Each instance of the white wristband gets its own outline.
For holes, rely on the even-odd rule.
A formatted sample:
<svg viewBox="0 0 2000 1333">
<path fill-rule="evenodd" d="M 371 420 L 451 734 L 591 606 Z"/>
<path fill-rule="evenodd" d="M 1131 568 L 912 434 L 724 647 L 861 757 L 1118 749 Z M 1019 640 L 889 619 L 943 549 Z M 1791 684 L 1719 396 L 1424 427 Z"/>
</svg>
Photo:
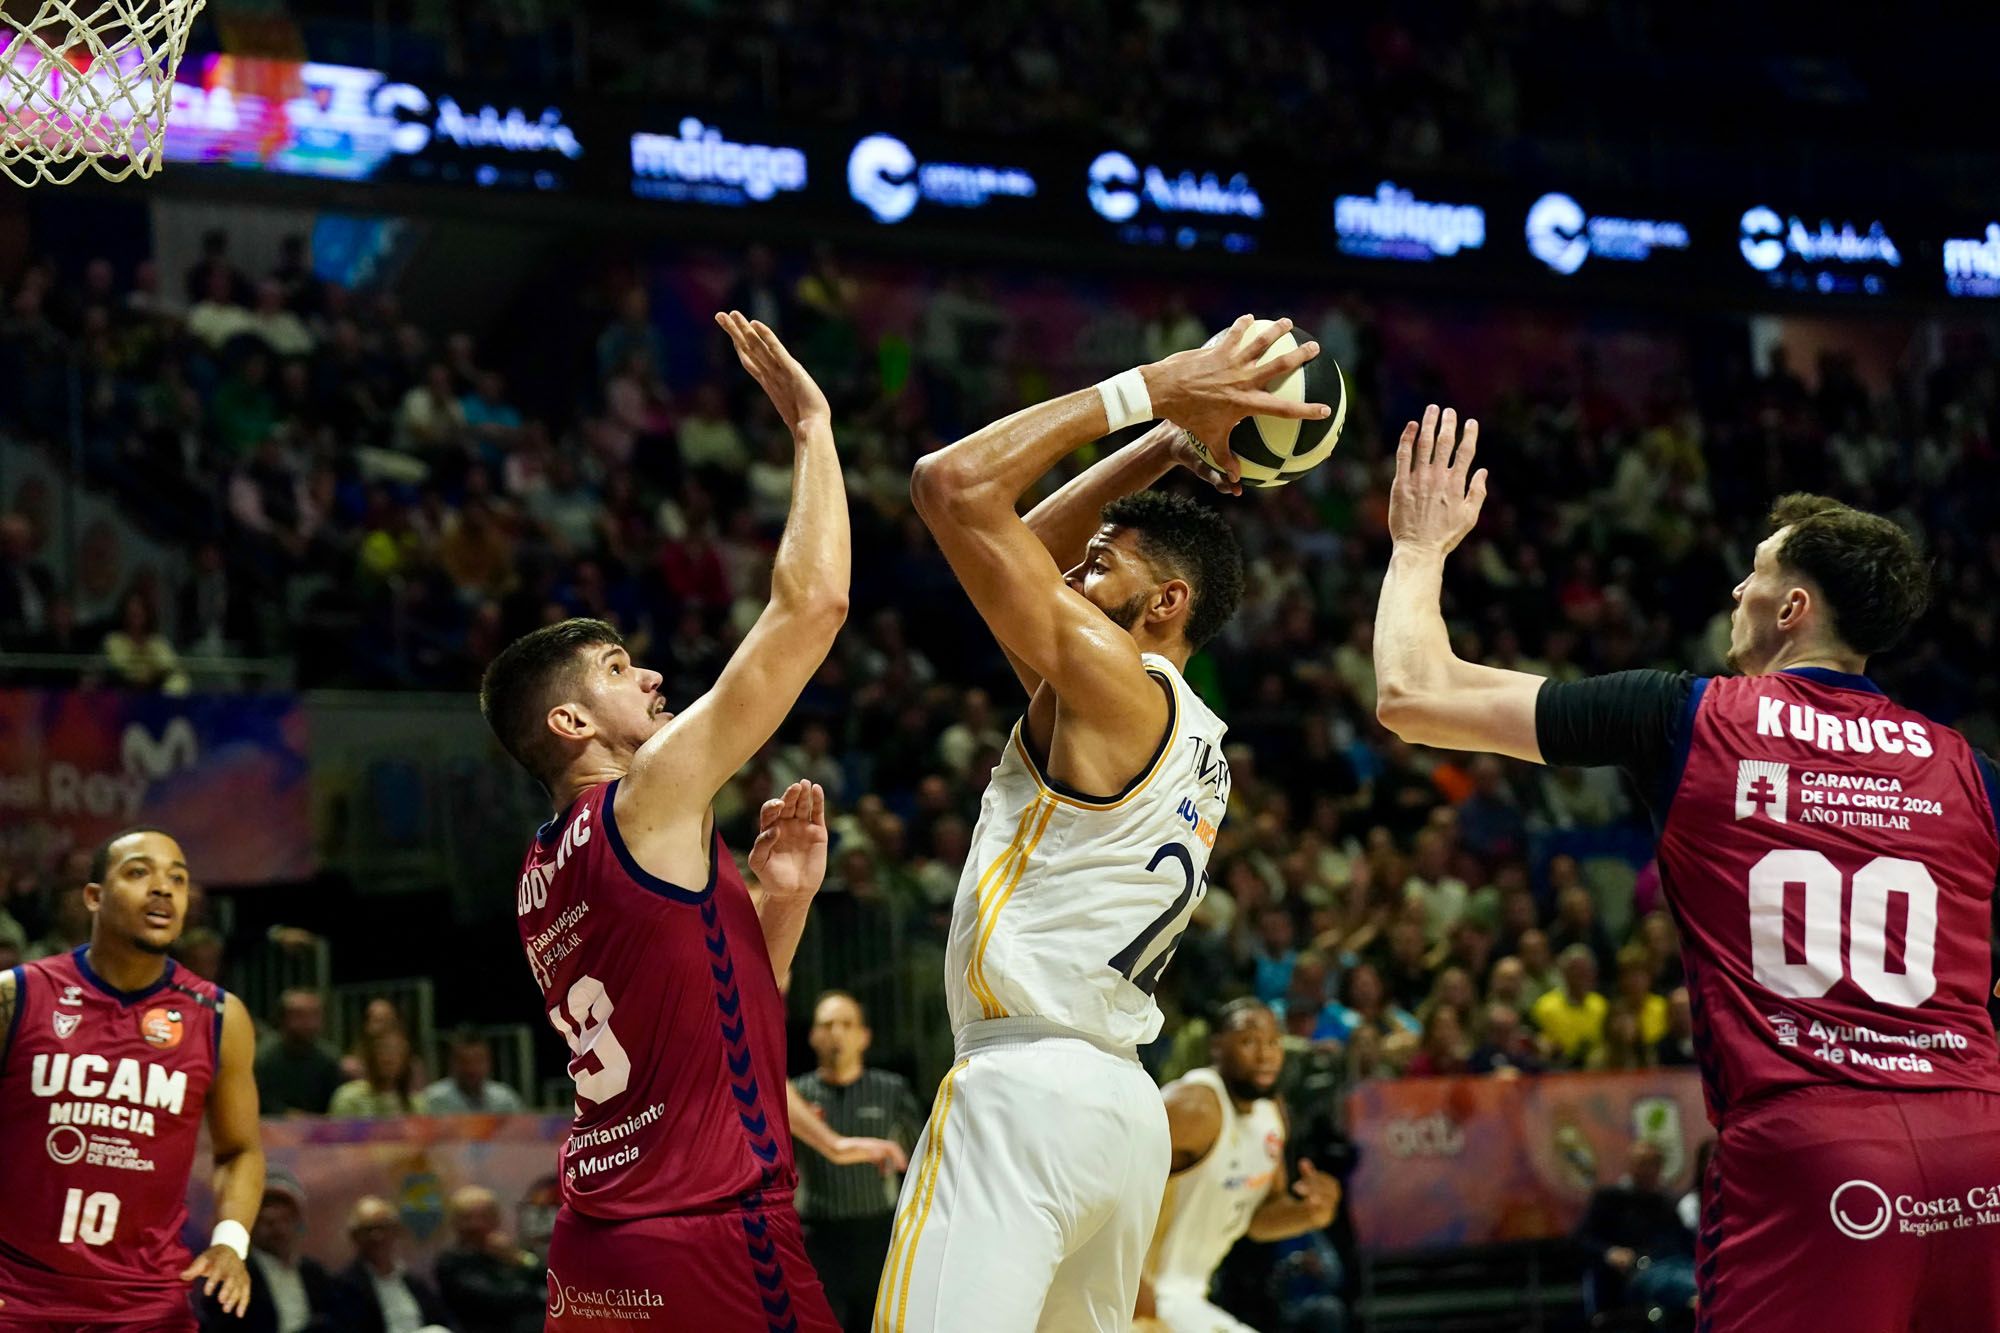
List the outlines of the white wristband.
<svg viewBox="0 0 2000 1333">
<path fill-rule="evenodd" d="M 246 1261 L 250 1244 L 249 1232 L 242 1223 L 232 1220 L 224 1220 L 217 1223 L 211 1235 L 211 1246 L 219 1245 L 226 1247 L 236 1254 L 240 1260 Z"/>
<path fill-rule="evenodd" d="M 1104 404 L 1110 431 L 1117 431 L 1136 424 L 1153 420 L 1154 415 L 1149 393 L 1140 370 L 1135 368 L 1120 373 L 1100 382 L 1096 387 Z"/>
</svg>

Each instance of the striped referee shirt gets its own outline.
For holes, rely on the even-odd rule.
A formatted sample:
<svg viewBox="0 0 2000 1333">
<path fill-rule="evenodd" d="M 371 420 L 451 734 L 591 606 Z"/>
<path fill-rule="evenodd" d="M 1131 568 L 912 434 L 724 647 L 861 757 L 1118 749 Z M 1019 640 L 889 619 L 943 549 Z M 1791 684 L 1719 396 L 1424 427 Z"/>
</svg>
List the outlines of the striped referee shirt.
<svg viewBox="0 0 2000 1333">
<path fill-rule="evenodd" d="M 892 1139 L 910 1151 L 921 1128 L 923 1116 L 907 1081 L 898 1074 L 866 1068 L 854 1083 L 831 1086 L 816 1071 L 793 1079 L 794 1087 L 815 1107 L 834 1132 L 842 1136 Z M 801 1148 L 796 1155 L 801 1188 L 798 1206 L 801 1218 L 809 1222 L 882 1217 L 894 1212 L 901 1183 L 897 1174 L 884 1175 L 872 1164 L 835 1165 L 813 1150 Z"/>
</svg>

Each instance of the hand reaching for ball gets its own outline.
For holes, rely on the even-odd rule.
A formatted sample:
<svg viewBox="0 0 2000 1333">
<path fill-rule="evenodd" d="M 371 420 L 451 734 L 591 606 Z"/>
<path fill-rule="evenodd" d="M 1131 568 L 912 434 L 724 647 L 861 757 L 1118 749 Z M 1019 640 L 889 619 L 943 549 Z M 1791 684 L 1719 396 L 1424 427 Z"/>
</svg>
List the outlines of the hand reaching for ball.
<svg viewBox="0 0 2000 1333">
<path fill-rule="evenodd" d="M 1227 467 L 1219 466 L 1213 454 L 1181 426 L 1173 421 L 1161 420 L 1138 443 L 1139 447 L 1155 445 L 1163 450 L 1173 465 L 1184 469 L 1224 494 L 1241 495 L 1243 490 L 1240 480 Z M 1228 463 L 1235 463 L 1224 444 L 1223 454 Z"/>
<path fill-rule="evenodd" d="M 1265 386 L 1277 383 L 1319 355 L 1319 343 L 1310 341 L 1267 361 L 1261 360 L 1276 342 L 1292 330 L 1292 321 L 1285 317 L 1256 330 L 1254 316 L 1242 315 L 1227 331 L 1201 348 L 1180 352 L 1142 368 L 1153 409 L 1163 417 L 1180 423 L 1195 442 L 1205 447 L 1209 456 L 1203 461 L 1237 481 L 1241 470 L 1229 449 L 1228 436 L 1237 423 L 1252 415 L 1308 420 L 1324 419 L 1332 414 L 1329 405 L 1286 398 L 1268 391 Z"/>
</svg>

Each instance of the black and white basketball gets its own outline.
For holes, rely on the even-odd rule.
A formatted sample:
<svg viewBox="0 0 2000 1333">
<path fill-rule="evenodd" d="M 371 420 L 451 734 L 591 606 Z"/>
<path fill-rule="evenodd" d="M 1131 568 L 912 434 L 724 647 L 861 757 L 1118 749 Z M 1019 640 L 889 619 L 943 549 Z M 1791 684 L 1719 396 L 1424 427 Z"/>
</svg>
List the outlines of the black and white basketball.
<svg viewBox="0 0 2000 1333">
<path fill-rule="evenodd" d="M 1281 379 L 1264 386 L 1267 391 L 1293 401 L 1324 402 L 1332 409 L 1328 417 L 1311 421 L 1253 415 L 1236 424 L 1229 437 L 1229 446 L 1241 465 L 1241 481 L 1247 487 L 1270 488 L 1284 485 L 1323 463 L 1331 455 L 1341 432 L 1348 404 L 1344 374 L 1331 358 L 1323 354 Z M 1296 327 L 1278 338 L 1260 358 L 1259 364 L 1279 358 L 1313 338 Z M 1272 321 L 1258 320 L 1242 335 L 1246 342 L 1268 328 Z M 1210 338 L 1205 346 L 1212 346 L 1227 330 Z M 1206 458 L 1207 448 L 1195 440 L 1196 447 Z"/>
</svg>

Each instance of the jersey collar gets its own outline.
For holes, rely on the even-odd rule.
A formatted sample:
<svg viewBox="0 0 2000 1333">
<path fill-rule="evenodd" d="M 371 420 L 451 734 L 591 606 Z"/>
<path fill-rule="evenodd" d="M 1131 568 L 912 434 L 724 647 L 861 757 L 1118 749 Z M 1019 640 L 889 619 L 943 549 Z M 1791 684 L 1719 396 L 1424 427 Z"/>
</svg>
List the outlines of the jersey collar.
<svg viewBox="0 0 2000 1333">
<path fill-rule="evenodd" d="M 1864 675 L 1846 673 L 1823 667 L 1802 666 L 1784 669 L 1781 674 L 1793 675 L 1821 684 L 1879 695 L 1884 693 L 1874 682 Z"/>
<path fill-rule="evenodd" d="M 72 956 L 78 971 L 87 983 L 122 1004 L 130 1005 L 165 989 L 172 981 L 178 967 L 170 957 L 161 976 L 156 982 L 138 990 L 130 991 L 120 990 L 106 981 L 91 968 L 86 957 L 89 946 L 85 944 L 73 949 Z"/>
<path fill-rule="evenodd" d="M 552 845 L 570 820 L 582 798 L 581 793 L 570 805 L 539 828 L 536 834 L 536 840 L 544 846 Z"/>
</svg>

